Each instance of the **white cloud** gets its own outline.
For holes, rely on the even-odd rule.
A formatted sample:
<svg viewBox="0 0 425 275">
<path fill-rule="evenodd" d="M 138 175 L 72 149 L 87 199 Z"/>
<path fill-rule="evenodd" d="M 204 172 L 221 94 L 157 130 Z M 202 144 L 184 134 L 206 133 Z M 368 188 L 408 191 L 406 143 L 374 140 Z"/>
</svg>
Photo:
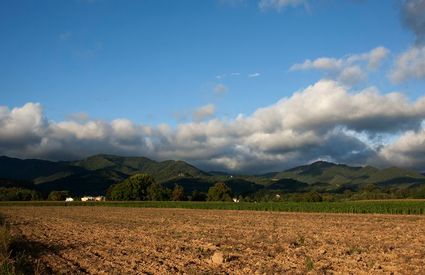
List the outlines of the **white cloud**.
<svg viewBox="0 0 425 275">
<path fill-rule="evenodd" d="M 0 107 L 0 154 L 21 157 L 35 157 L 53 159 L 75 159 L 98 153 L 108 153 L 126 155 L 141 155 L 160 160 L 167 159 L 182 159 L 206 169 L 232 169 L 245 172 L 258 172 L 274 170 L 319 159 L 326 159 L 351 164 L 397 164 L 404 163 L 417 167 L 424 167 L 423 159 L 425 130 L 419 130 L 425 118 L 425 96 L 411 103 L 400 93 L 381 94 L 375 87 L 358 91 L 349 89 L 332 80 L 322 80 L 295 93 L 290 97 L 282 99 L 273 105 L 262 108 L 247 116 L 240 115 L 231 120 L 214 118 L 215 106 L 211 104 L 200 107 L 193 114 L 194 122 L 179 123 L 175 128 L 165 124 L 154 126 L 140 125 L 125 119 L 117 119 L 110 122 L 98 120 L 76 121 L 69 120 L 57 122 L 47 120 L 44 116 L 40 104 L 31 103 L 15 108 Z M 396 142 L 376 144 L 375 136 L 402 135 Z"/>
<path fill-rule="evenodd" d="M 225 74 L 220 74 L 215 76 L 216 79 L 218 80 L 222 80 L 228 77 L 234 77 L 239 76 L 242 74 L 238 72 L 231 72 L 233 73 Z"/>
<path fill-rule="evenodd" d="M 362 69 L 358 66 L 351 66 L 343 69 L 340 73 L 338 77 L 338 81 L 342 82 L 340 83 L 345 83 L 349 85 L 353 85 L 362 81 L 366 79 L 366 75 Z"/>
<path fill-rule="evenodd" d="M 199 121 L 197 122 L 204 120 L 213 116 L 215 112 L 215 106 L 212 104 L 207 104 L 209 105 L 202 106 L 198 108 L 194 111 L 193 116 L 194 121 Z"/>
<path fill-rule="evenodd" d="M 425 79 L 425 46 L 422 47 L 416 46 L 410 48 L 398 56 L 394 66 L 390 74 L 390 80 L 395 83 L 400 83 L 412 79 Z"/>
<path fill-rule="evenodd" d="M 383 47 L 377 47 L 366 53 L 356 54 L 349 55 L 343 58 L 321 57 L 314 60 L 307 59 L 302 63 L 295 64 L 291 66 L 290 71 L 309 70 L 318 70 L 327 73 L 330 78 L 339 80 L 348 85 L 352 85 L 366 79 L 368 70 L 377 70 L 388 55 L 389 54 L 389 50 Z"/>
<path fill-rule="evenodd" d="M 409 131 L 405 133 L 398 139 L 394 143 L 387 146 L 382 149 L 379 153 L 380 157 L 388 164 L 395 165 L 402 167 L 407 167 L 419 169 L 423 171 L 425 167 L 425 129 L 423 128 L 417 131 Z"/>
<path fill-rule="evenodd" d="M 304 70 L 314 69 L 319 70 L 340 70 L 343 66 L 343 61 L 342 59 L 338 59 L 325 57 L 320 57 L 322 58 L 318 58 L 312 62 L 309 58 L 302 63 L 294 64 L 290 69 L 291 71 Z"/>
<path fill-rule="evenodd" d="M 260 9 L 262 10 L 266 10 L 273 9 L 279 11 L 280 11 L 288 7 L 295 7 L 303 5 L 303 6 L 308 7 L 307 1 L 305 0 L 260 0 L 258 4 Z"/>
<path fill-rule="evenodd" d="M 19 144 L 23 142 L 33 143 L 39 142 L 41 138 L 45 133 L 47 123 L 42 114 L 42 108 L 40 104 L 34 103 L 28 103 L 20 108 L 14 108 L 10 110 L 6 107 L 0 108 L 0 142 L 4 145 L 8 145 Z"/>
<path fill-rule="evenodd" d="M 259 77 L 261 74 L 257 72 L 256 73 L 252 73 L 247 76 L 250 78 L 252 78 Z"/>
<path fill-rule="evenodd" d="M 381 65 L 382 61 L 388 56 L 389 52 L 389 50 L 383 47 L 377 47 L 369 52 L 369 53 L 363 56 L 364 59 L 368 61 L 368 67 L 372 69 L 378 69 Z"/>
</svg>

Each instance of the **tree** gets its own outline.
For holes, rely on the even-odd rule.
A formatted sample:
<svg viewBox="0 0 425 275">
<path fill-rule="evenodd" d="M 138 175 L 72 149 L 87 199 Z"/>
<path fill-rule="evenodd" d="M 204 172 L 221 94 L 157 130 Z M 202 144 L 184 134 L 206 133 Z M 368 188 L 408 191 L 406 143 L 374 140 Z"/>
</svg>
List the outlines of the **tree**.
<svg viewBox="0 0 425 275">
<path fill-rule="evenodd" d="M 149 187 L 148 185 L 147 191 L 148 195 L 148 199 L 152 201 L 162 201 L 169 200 L 170 196 L 170 191 L 169 189 L 164 187 L 162 184 L 154 182 Z"/>
<path fill-rule="evenodd" d="M 174 188 L 171 195 L 171 199 L 174 201 L 181 201 L 185 200 L 184 189 L 182 186 L 177 184 Z"/>
<path fill-rule="evenodd" d="M 232 194 L 231 190 L 226 184 L 222 182 L 217 182 L 213 187 L 209 188 L 208 195 L 208 201 L 232 201 Z"/>
<path fill-rule="evenodd" d="M 376 185 L 372 183 L 369 183 L 364 186 L 363 187 L 361 190 L 364 192 L 375 192 L 379 191 L 379 187 Z"/>
<path fill-rule="evenodd" d="M 206 201 L 207 197 L 208 196 L 204 193 L 197 191 L 199 190 L 194 190 L 191 195 L 190 198 L 191 201 Z"/>
<path fill-rule="evenodd" d="M 145 200 L 149 199 L 148 194 L 148 187 L 155 183 L 154 178 L 147 174 L 136 174 L 131 176 L 123 181 L 111 187 L 109 194 L 112 200 Z"/>
<path fill-rule="evenodd" d="M 310 191 L 310 192 L 304 194 L 303 197 L 303 201 L 310 202 L 321 202 L 323 201 L 322 197 L 318 192 L 314 191 Z"/>
<path fill-rule="evenodd" d="M 41 195 L 38 191 L 27 189 L 19 188 L 11 187 L 13 188 L 8 188 L 0 187 L 0 201 L 22 201 L 39 200 L 41 199 Z"/>
<path fill-rule="evenodd" d="M 53 201 L 64 201 L 67 197 L 71 196 L 70 195 L 69 191 L 51 191 L 48 196 L 48 200 Z"/>
</svg>

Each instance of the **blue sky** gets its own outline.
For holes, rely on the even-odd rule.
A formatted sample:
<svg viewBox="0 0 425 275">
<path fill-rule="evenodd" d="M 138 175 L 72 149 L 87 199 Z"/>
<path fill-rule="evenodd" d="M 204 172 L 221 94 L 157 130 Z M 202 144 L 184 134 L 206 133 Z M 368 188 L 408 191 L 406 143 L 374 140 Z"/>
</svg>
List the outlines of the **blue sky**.
<svg viewBox="0 0 425 275">
<path fill-rule="evenodd" d="M 318 78 L 317 74 L 287 72 L 291 65 L 309 58 L 324 56 L 341 57 L 347 54 L 365 52 L 375 47 L 383 45 L 395 52 L 403 51 L 413 40 L 412 35 L 400 23 L 397 1 L 383 5 L 378 1 L 315 1 L 307 10 L 301 6 L 280 11 L 272 10 L 262 11 L 255 0 L 226 5 L 226 1 L 167 1 L 65 0 L 39 1 L 20 0 L 16 1 L 2 1 L 0 8 L 0 34 L 4 41 L 0 45 L 2 103 L 9 106 L 19 106 L 29 101 L 42 103 L 49 119 L 61 120 L 73 113 L 84 112 L 95 118 L 110 119 L 121 117 L 148 124 L 167 123 L 176 123 L 174 114 L 213 102 L 216 106 L 217 115 L 233 117 L 239 113 L 249 114 L 259 107 L 268 105 L 308 85 Z M 219 97 L 213 94 L 214 86 L 220 82 L 228 87 L 228 93 Z M 387 81 L 377 81 L 377 85 L 387 88 Z M 247 75 L 259 72 L 261 76 L 251 79 Z M 215 77 L 224 74 L 228 76 L 220 80 Z M 231 73 L 241 74 L 231 77 Z"/>
<path fill-rule="evenodd" d="M 43 123 L 51 125 L 74 120 L 84 126 L 92 120 L 109 124 L 118 119 L 125 119 L 136 125 L 158 129 L 165 125 L 175 130 L 179 125 L 202 124 L 210 120 L 233 121 L 239 116 L 249 117 L 262 108 L 267 108 L 324 79 L 343 82 L 338 70 L 355 67 L 365 73 L 346 87 L 349 95 L 374 86 L 382 97 L 391 92 L 398 92 L 406 97 L 411 104 L 418 102 L 424 93 L 423 75 L 413 70 L 419 68 L 420 64 L 409 70 L 405 66 L 401 77 L 396 81 L 390 77 L 403 53 L 411 53 L 409 49 L 421 49 L 415 41 L 422 33 L 407 23 L 404 13 L 417 20 L 420 29 L 423 23 L 421 16 L 408 11 L 409 5 L 425 6 L 423 0 L 390 1 L 322 0 L 184 0 L 180 1 L 150 0 L 16 0 L 0 2 L 0 106 L 8 107 L 8 113 L 29 103 L 40 103 Z M 345 59 L 351 55 L 361 56 L 378 47 L 385 49 L 385 56 L 380 60 L 379 69 L 368 70 L 364 63 L 355 66 L 351 63 L 327 72 L 316 68 L 290 70 L 293 65 L 323 57 Z M 52 158 L 61 158 L 60 151 L 52 154 L 25 151 L 29 144 L 23 144 L 11 152 L 6 145 L 2 151 L 6 154 Z M 357 137 L 367 136 L 367 148 L 377 139 L 368 129 L 355 129 Z M 161 153 L 159 149 L 153 149 L 152 158 L 180 158 L 179 154 Z M 206 164 L 204 157 L 181 157 L 208 167 L 225 163 Z M 380 140 L 392 140 L 404 134 L 394 130 L 389 135 L 386 131 Z M 289 163 L 296 163 L 324 157 L 320 154 Z M 83 156 L 90 153 L 77 146 Z M 339 121 L 334 127 L 348 127 Z M 124 153 L 121 148 L 108 151 Z M 407 129 L 418 132 L 420 128 Z M 64 153 L 64 158 L 72 157 Z M 148 151 L 135 151 L 141 154 Z"/>
</svg>

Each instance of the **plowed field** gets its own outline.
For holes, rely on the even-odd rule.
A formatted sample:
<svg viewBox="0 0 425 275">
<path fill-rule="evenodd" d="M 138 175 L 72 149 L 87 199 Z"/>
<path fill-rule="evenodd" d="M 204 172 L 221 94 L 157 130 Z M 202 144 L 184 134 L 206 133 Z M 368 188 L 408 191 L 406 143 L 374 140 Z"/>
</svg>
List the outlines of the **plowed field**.
<svg viewBox="0 0 425 275">
<path fill-rule="evenodd" d="M 360 274 L 364 273 L 381 274 L 425 274 L 425 217 L 421 216 L 287 213 L 215 210 L 194 210 L 104 207 L 10 207 L 0 209 L 6 216 L 13 234 L 24 238 L 41 264 L 54 273 L 81 274 L 173 274 L 177 273 L 200 274 L 210 273 L 251 274 L 296 274 L 315 273 Z"/>
</svg>

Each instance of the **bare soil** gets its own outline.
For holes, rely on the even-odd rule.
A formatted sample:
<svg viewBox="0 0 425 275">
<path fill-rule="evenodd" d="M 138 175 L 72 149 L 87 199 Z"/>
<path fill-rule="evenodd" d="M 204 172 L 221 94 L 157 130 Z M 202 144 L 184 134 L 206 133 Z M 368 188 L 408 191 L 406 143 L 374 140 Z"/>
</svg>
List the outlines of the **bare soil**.
<svg viewBox="0 0 425 275">
<path fill-rule="evenodd" d="M 0 210 L 9 220 L 13 235 L 22 237 L 33 247 L 37 248 L 34 255 L 41 264 L 56 274 L 173 274 L 177 273 L 194 274 L 406 274 L 425 274 L 425 216 L 326 214 L 314 214 L 238 211 L 128 208 L 100 207 L 8 207 Z"/>
</svg>

